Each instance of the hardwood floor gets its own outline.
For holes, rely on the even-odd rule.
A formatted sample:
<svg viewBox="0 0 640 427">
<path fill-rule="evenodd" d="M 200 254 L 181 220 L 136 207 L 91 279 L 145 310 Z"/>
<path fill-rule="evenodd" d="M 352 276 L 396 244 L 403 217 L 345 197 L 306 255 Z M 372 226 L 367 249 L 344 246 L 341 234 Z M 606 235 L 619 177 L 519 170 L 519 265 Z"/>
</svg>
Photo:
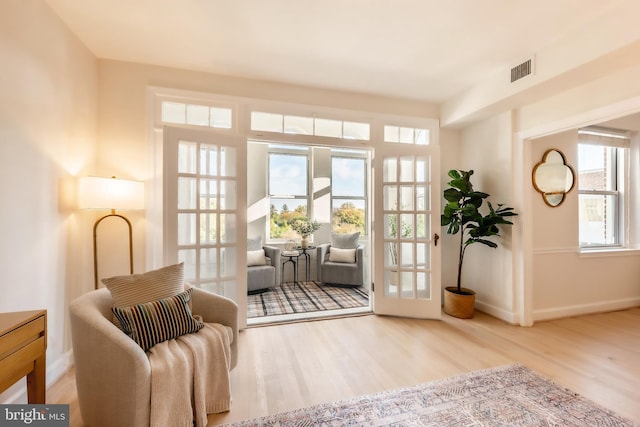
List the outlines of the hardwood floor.
<svg viewBox="0 0 640 427">
<path fill-rule="evenodd" d="M 430 321 L 373 316 L 375 315 L 251 328 L 240 333 L 239 365 L 232 373 L 232 409 L 229 413 L 209 416 L 209 426 L 262 416 L 303 407 L 416 384 L 476 370 L 518 362 L 635 422 L 640 424 L 640 307 L 627 310 L 537 323 L 534 327 L 526 328 L 511 325 L 479 312 L 474 319 L 462 320 L 443 315 L 443 321 Z M 70 403 L 71 427 L 82 426 L 72 371 L 48 390 L 48 403 Z"/>
</svg>

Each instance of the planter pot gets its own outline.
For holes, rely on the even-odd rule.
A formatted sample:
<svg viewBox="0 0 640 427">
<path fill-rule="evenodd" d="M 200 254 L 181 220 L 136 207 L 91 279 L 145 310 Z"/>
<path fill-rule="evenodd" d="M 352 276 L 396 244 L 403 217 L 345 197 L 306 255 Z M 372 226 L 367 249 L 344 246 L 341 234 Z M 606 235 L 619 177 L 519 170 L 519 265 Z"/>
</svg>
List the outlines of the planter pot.
<svg viewBox="0 0 640 427">
<path fill-rule="evenodd" d="M 464 319 L 472 318 L 474 316 L 475 296 L 475 291 L 465 288 L 461 288 L 463 294 L 456 293 L 458 287 L 446 287 L 444 293 L 444 309 L 445 313 L 451 316 Z"/>
</svg>

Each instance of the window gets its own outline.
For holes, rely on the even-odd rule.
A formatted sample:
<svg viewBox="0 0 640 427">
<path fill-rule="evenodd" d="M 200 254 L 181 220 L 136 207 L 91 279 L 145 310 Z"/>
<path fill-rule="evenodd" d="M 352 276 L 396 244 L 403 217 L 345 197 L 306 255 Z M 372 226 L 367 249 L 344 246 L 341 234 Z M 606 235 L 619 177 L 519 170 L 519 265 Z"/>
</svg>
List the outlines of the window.
<svg viewBox="0 0 640 427">
<path fill-rule="evenodd" d="M 388 125 L 384 125 L 384 142 L 423 145 L 428 145 L 430 141 L 429 142 L 430 133 L 428 129 L 414 128 L 396 126 Z"/>
<path fill-rule="evenodd" d="M 358 231 L 363 235 L 367 234 L 367 182 L 369 151 L 365 150 L 291 145 L 269 144 L 268 153 L 268 196 L 269 215 L 268 240 L 280 240 L 299 239 L 300 235 L 291 228 L 291 224 L 298 218 L 328 218 L 330 213 L 332 231 L 346 233 Z M 316 165 L 316 172 L 320 168 L 320 176 L 330 178 L 328 187 L 321 183 L 324 195 L 312 202 L 312 194 L 319 189 L 313 187 L 312 163 Z M 319 202 L 320 198 L 325 198 L 326 202 Z"/>
<path fill-rule="evenodd" d="M 268 170 L 269 198 L 270 213 L 269 234 L 269 239 L 288 239 L 298 237 L 296 232 L 292 230 L 290 224 L 297 218 L 306 218 L 309 201 L 308 168 L 309 156 L 307 147 L 296 148 L 288 147 L 280 150 L 276 147 L 270 149 Z"/>
<path fill-rule="evenodd" d="M 578 159 L 579 206 L 579 233 L 580 247 L 585 248 L 612 247 L 624 245 L 623 227 L 624 223 L 624 182 L 626 174 L 625 157 L 630 138 L 624 133 L 593 127 L 579 130 Z"/>
<path fill-rule="evenodd" d="M 332 231 L 340 233 L 349 233 L 359 231 L 363 236 L 366 232 L 366 179 L 367 163 L 363 151 L 342 151 L 332 150 L 331 181 L 331 193 Z"/>
<path fill-rule="evenodd" d="M 251 130 L 260 131 L 304 135 L 311 135 L 323 137 L 337 138 L 370 141 L 370 127 L 369 123 L 355 122 L 313 117 L 305 117 L 253 111 L 251 114 Z"/>
<path fill-rule="evenodd" d="M 161 104 L 161 122 L 171 124 L 182 124 L 198 126 L 228 129 L 232 128 L 232 110 L 229 108 L 223 108 L 211 106 L 191 104 L 187 104 L 178 102 L 163 101 Z"/>
</svg>

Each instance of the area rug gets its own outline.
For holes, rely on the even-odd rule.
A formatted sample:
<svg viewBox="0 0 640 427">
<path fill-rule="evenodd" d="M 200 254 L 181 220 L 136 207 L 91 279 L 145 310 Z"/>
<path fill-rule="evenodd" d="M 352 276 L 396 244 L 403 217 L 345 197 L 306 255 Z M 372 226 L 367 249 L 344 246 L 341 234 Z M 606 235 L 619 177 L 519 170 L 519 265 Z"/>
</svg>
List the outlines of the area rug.
<svg viewBox="0 0 640 427">
<path fill-rule="evenodd" d="M 275 287 L 266 292 L 252 295 L 248 295 L 248 318 L 310 312 L 325 310 L 331 310 L 349 308 L 365 307 L 369 305 L 368 290 L 363 287 L 342 287 L 325 285 L 310 281 L 309 282 L 287 283 Z"/>
<path fill-rule="evenodd" d="M 593 426 L 634 426 L 633 422 L 623 418 L 587 399 L 542 377 L 523 365 L 516 364 L 469 373 L 408 388 L 379 393 L 349 400 L 325 404 L 228 425 L 233 427 L 260 426 L 278 427 L 299 426 L 431 426 L 437 427 L 482 426 L 574 426 L 578 427 Z"/>
</svg>

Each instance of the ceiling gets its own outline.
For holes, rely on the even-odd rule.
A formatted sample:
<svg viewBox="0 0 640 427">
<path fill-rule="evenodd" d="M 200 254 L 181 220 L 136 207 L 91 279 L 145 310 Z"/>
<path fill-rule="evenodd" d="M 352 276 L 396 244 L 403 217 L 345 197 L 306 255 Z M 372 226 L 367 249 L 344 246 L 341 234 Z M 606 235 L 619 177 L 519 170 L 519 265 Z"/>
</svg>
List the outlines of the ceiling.
<svg viewBox="0 0 640 427">
<path fill-rule="evenodd" d="M 579 28 L 583 28 L 604 14 L 609 14 L 621 0 L 281 0 L 46 0 L 49 5 L 97 57 L 321 88 L 410 99 L 438 104 L 476 86 L 497 73 L 506 71 Z"/>
</svg>

